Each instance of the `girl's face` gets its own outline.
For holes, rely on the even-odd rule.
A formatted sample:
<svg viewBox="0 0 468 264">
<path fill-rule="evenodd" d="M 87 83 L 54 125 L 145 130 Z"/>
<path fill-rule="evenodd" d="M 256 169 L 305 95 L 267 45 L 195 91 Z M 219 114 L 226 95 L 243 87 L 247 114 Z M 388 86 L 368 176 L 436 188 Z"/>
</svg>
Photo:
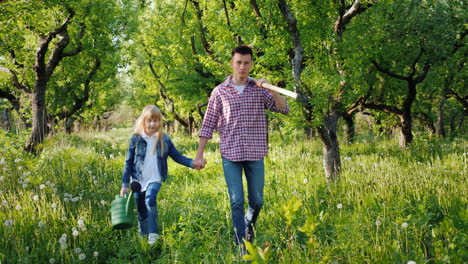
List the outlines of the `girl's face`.
<svg viewBox="0 0 468 264">
<path fill-rule="evenodd" d="M 145 119 L 144 126 L 145 133 L 149 136 L 153 136 L 158 130 L 160 125 L 160 121 L 155 118 L 150 117 Z"/>
</svg>

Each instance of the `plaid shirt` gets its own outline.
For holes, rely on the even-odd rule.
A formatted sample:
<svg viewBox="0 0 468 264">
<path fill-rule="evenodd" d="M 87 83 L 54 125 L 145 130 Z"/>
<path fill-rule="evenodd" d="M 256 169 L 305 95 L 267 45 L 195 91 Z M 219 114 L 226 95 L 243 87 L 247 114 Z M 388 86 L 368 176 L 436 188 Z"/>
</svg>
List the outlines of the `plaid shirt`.
<svg viewBox="0 0 468 264">
<path fill-rule="evenodd" d="M 213 90 L 209 100 L 207 110 L 204 117 L 201 130 L 199 136 L 211 139 L 214 129 L 217 128 L 220 136 L 220 154 L 225 158 L 235 162 L 242 161 L 262 160 L 267 154 L 267 126 L 265 109 L 284 114 L 289 113 L 289 106 L 283 111 L 277 108 L 271 94 L 265 89 L 256 87 L 254 79 L 249 79 L 242 94 L 239 94 L 231 84 L 232 76 L 229 76 L 224 83 L 222 83 Z"/>
</svg>

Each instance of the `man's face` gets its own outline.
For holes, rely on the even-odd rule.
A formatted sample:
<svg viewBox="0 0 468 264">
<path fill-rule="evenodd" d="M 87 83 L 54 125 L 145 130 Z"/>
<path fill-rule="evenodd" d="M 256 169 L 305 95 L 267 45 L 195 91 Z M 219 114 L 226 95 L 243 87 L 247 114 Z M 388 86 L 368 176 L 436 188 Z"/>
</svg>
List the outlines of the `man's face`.
<svg viewBox="0 0 468 264">
<path fill-rule="evenodd" d="M 230 65 L 232 67 L 233 71 L 233 75 L 240 78 L 244 78 L 248 76 L 249 72 L 253 65 L 252 58 L 249 54 L 245 55 L 237 53 L 235 53 L 231 60 Z"/>
</svg>

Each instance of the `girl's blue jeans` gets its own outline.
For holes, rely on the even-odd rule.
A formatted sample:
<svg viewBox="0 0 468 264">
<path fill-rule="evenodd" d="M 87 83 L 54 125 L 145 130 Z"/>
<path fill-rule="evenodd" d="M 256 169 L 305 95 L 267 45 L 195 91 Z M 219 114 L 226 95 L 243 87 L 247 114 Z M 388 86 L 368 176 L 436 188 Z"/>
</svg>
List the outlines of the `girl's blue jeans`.
<svg viewBox="0 0 468 264">
<path fill-rule="evenodd" d="M 157 196 L 161 186 L 161 183 L 157 182 L 153 182 L 148 185 L 146 191 L 137 193 L 134 194 L 136 201 L 138 214 L 138 218 L 139 230 L 141 236 L 146 235 L 150 233 L 158 233 L 158 217 L 157 200 Z"/>
<path fill-rule="evenodd" d="M 222 158 L 224 174 L 228 190 L 230 201 L 232 218 L 235 234 L 235 240 L 236 244 L 241 244 L 246 236 L 246 227 L 249 225 L 254 225 L 256 221 L 263 204 L 264 176 L 264 160 L 248 161 L 234 162 L 224 158 Z M 242 175 L 242 169 L 244 172 L 247 184 L 248 198 L 248 210 L 244 217 L 244 193 Z"/>
</svg>

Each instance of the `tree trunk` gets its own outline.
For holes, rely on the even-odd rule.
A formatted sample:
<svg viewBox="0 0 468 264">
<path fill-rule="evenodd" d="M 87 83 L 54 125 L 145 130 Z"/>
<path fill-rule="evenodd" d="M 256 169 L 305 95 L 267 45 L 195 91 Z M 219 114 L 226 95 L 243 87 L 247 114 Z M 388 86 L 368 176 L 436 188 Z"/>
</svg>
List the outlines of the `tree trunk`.
<svg viewBox="0 0 468 264">
<path fill-rule="evenodd" d="M 342 116 L 345 122 L 344 133 L 346 142 L 349 143 L 353 143 L 355 138 L 355 125 L 353 117 L 353 114 L 348 114 L 346 111 Z"/>
<path fill-rule="evenodd" d="M 3 118 L 2 122 L 2 126 L 5 131 L 9 131 L 11 127 L 11 124 L 9 114 L 9 109 L 4 109 L 3 111 L 2 120 Z"/>
<path fill-rule="evenodd" d="M 443 105 L 446 99 L 445 96 L 442 96 L 441 100 L 439 102 L 437 114 L 436 133 L 436 135 L 440 137 L 444 137 L 446 136 L 444 127 L 443 116 Z"/>
<path fill-rule="evenodd" d="M 324 121 L 324 125 L 318 129 L 319 134 L 323 144 L 323 164 L 325 172 L 327 185 L 329 183 L 336 182 L 339 178 L 341 170 L 340 150 L 337 135 L 337 125 L 339 117 L 335 111 L 326 116 Z"/>
<path fill-rule="evenodd" d="M 24 149 L 28 152 L 35 153 L 37 145 L 43 142 L 45 138 L 49 131 L 47 127 L 46 117 L 47 117 L 46 113 L 45 102 L 45 86 L 40 88 L 40 84 L 36 84 L 36 86 L 32 95 L 32 130 L 30 136 L 27 141 Z"/>
<path fill-rule="evenodd" d="M 399 140 L 400 147 L 404 148 L 405 147 L 413 141 L 412 128 L 412 122 L 411 113 L 407 112 L 400 116 L 400 125 L 401 131 L 400 142 Z"/>
</svg>

